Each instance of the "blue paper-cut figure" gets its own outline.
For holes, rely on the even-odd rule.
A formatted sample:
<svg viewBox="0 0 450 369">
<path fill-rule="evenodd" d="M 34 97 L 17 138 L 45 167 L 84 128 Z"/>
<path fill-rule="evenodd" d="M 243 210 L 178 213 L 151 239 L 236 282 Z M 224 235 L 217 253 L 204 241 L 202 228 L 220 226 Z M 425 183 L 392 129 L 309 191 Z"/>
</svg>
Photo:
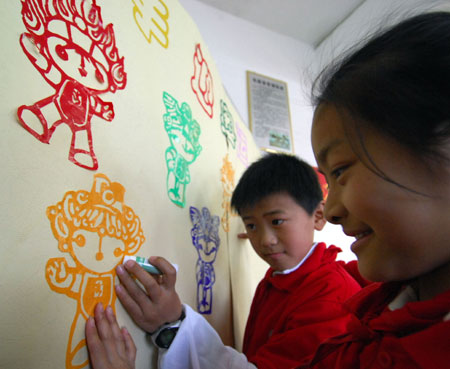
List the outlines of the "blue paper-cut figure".
<svg viewBox="0 0 450 369">
<path fill-rule="evenodd" d="M 164 127 L 168 135 L 170 142 L 170 146 L 166 149 L 165 158 L 168 171 L 167 176 L 167 190 L 170 200 L 177 205 L 181 207 L 185 206 L 185 199 L 186 185 L 191 181 L 189 165 L 193 163 L 201 152 L 202 148 L 199 142 L 199 137 L 201 133 L 201 129 L 199 124 L 192 116 L 191 109 L 187 103 L 178 104 L 178 101 L 165 91 L 163 94 L 163 100 L 167 113 L 163 115 Z"/>
<path fill-rule="evenodd" d="M 212 288 L 215 281 L 214 263 L 220 243 L 219 232 L 220 221 L 219 216 L 211 216 L 209 210 L 203 206 L 201 213 L 196 207 L 190 207 L 190 216 L 193 227 L 191 230 L 192 241 L 197 250 L 199 258 L 196 265 L 197 295 L 197 311 L 202 314 L 211 314 L 212 310 L 213 296 Z"/>
</svg>

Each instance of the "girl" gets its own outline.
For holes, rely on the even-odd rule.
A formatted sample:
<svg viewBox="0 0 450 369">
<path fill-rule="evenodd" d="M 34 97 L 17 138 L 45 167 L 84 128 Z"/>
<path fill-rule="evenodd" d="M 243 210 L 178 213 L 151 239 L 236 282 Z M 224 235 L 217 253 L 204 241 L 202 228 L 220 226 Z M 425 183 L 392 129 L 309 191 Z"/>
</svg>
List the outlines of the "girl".
<svg viewBox="0 0 450 369">
<path fill-rule="evenodd" d="M 359 269 L 363 277 L 376 282 L 351 298 L 348 305 L 355 315 L 346 334 L 328 341 L 320 347 L 308 368 L 448 368 L 450 360 L 450 97 L 450 13 L 437 12 L 417 16 L 403 22 L 373 39 L 363 47 L 321 75 L 315 84 L 315 112 L 312 130 L 312 146 L 320 169 L 326 176 L 330 188 L 324 213 L 328 221 L 342 225 L 344 233 L 356 238 L 350 249 L 358 256 Z"/>
</svg>

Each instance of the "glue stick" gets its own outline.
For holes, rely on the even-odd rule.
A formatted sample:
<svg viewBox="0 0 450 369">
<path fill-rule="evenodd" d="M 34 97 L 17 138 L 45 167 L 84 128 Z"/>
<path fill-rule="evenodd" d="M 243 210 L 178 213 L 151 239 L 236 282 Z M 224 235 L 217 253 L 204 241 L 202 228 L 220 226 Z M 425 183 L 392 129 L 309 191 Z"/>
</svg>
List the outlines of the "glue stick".
<svg viewBox="0 0 450 369">
<path fill-rule="evenodd" d="M 151 264 L 150 264 L 146 258 L 137 256 L 125 256 L 123 262 L 124 265 L 128 260 L 132 260 L 139 264 L 143 269 L 152 274 L 162 274 L 160 270 Z M 177 273 L 179 268 L 177 264 L 172 264 L 171 262 L 171 264 L 176 270 Z"/>
</svg>

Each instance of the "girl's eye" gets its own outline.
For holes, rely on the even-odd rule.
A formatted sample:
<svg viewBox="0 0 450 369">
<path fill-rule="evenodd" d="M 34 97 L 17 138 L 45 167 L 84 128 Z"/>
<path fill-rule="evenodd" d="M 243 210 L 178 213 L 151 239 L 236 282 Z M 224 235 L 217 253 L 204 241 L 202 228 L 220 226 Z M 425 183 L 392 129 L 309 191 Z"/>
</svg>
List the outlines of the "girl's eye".
<svg viewBox="0 0 450 369">
<path fill-rule="evenodd" d="M 344 166 L 337 167 L 337 168 L 331 171 L 331 174 L 333 178 L 338 179 L 348 167 L 348 165 L 344 165 Z"/>
<path fill-rule="evenodd" d="M 280 225 L 284 223 L 284 220 L 282 219 L 274 219 L 273 221 L 272 219 L 272 224 L 276 226 Z"/>
</svg>

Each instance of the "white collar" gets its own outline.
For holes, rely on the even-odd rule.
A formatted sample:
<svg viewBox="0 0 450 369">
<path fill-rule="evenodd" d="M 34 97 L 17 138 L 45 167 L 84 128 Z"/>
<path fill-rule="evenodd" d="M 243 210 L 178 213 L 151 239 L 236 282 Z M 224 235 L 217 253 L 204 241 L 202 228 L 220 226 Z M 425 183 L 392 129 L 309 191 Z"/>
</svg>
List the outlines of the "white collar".
<svg viewBox="0 0 450 369">
<path fill-rule="evenodd" d="M 413 288 L 409 285 L 407 287 L 400 292 L 388 306 L 388 307 L 391 311 L 396 310 L 401 308 L 405 305 L 410 302 L 415 302 L 419 301 L 418 297 L 416 293 Z M 450 312 L 444 316 L 443 321 L 449 321 L 450 319 Z"/>
<path fill-rule="evenodd" d="M 391 302 L 388 306 L 391 311 L 396 310 L 401 308 L 406 304 L 410 302 L 414 302 L 419 300 L 418 299 L 417 295 L 414 290 L 409 284 L 408 286 L 399 293 Z"/>
<path fill-rule="evenodd" d="M 306 255 L 297 265 L 292 268 L 281 271 L 275 271 L 274 270 L 273 275 L 280 274 L 289 274 L 293 272 L 299 268 L 308 258 L 313 252 L 318 243 L 314 243 L 311 248 Z"/>
</svg>

